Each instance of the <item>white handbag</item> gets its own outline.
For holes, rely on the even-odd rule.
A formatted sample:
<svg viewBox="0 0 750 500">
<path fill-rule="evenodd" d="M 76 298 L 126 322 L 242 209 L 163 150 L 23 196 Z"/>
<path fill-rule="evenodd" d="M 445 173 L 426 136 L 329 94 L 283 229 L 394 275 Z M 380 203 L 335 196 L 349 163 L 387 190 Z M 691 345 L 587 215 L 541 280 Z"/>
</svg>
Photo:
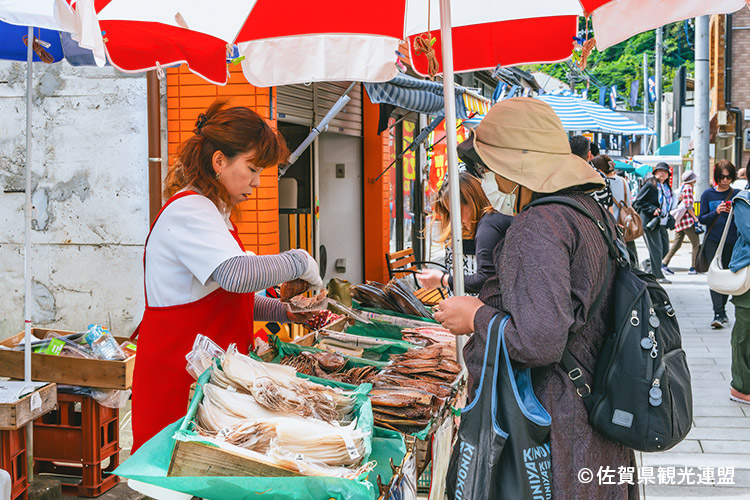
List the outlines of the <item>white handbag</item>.
<svg viewBox="0 0 750 500">
<path fill-rule="evenodd" d="M 716 292 L 727 295 L 741 295 L 750 290 L 750 265 L 741 269 L 736 273 L 722 267 L 721 258 L 723 251 L 729 228 L 731 224 L 733 215 L 733 207 L 729 215 L 718 247 L 715 255 L 709 266 L 708 273 L 708 282 L 709 288 Z"/>
</svg>

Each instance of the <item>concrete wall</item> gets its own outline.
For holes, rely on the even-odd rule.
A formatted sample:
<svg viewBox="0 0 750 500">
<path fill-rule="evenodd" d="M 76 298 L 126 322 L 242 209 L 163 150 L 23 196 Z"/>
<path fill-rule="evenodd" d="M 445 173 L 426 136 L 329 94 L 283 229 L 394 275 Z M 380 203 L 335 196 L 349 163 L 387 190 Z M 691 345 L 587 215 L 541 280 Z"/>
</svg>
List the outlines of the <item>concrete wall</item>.
<svg viewBox="0 0 750 500">
<path fill-rule="evenodd" d="M 146 77 L 124 75 L 111 68 L 74 68 L 64 62 L 52 65 L 34 64 L 33 102 L 32 195 L 36 210 L 32 233 L 33 321 L 35 325 L 80 331 L 93 322 L 109 325 L 114 334 L 130 334 L 140 319 L 143 307 L 142 248 L 148 229 L 147 130 Z M 25 94 L 26 64 L 0 61 L 0 295 L 0 339 L 23 330 L 24 320 L 24 240 Z"/>
</svg>

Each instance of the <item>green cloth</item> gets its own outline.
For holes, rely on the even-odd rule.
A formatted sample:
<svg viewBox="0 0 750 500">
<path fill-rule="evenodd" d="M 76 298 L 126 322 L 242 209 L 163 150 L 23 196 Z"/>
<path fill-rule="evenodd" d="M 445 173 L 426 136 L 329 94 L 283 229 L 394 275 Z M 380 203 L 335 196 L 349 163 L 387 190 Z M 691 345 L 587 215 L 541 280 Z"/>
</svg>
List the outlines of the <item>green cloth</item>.
<svg viewBox="0 0 750 500">
<path fill-rule="evenodd" d="M 395 463 L 400 463 L 405 455 L 405 445 L 401 435 L 393 431 L 373 427 L 372 413 L 367 394 L 371 388 L 370 384 L 364 384 L 355 389 L 357 419 L 357 428 L 368 427 L 373 430 L 371 446 L 367 447 L 365 461 L 377 461 L 375 469 L 359 481 L 327 477 L 290 477 L 281 478 L 259 477 L 167 477 L 176 435 L 195 438 L 195 434 L 189 430 L 199 403 L 203 396 L 202 385 L 208 381 L 210 374 L 208 369 L 200 377 L 186 417 L 168 426 L 141 447 L 113 473 L 120 476 L 211 500 L 225 500 L 251 498 L 302 500 L 325 500 L 331 498 L 338 500 L 376 499 L 378 495 L 375 477 L 380 474 L 383 485 L 389 483 L 392 474 L 389 462 L 392 457 Z"/>
<path fill-rule="evenodd" d="M 211 500 L 271 499 L 276 500 L 325 500 L 332 498 L 339 500 L 372 500 L 377 498 L 376 477 L 380 475 L 382 484 L 390 483 L 392 474 L 389 462 L 391 458 L 395 464 L 400 464 L 405 454 L 405 445 L 401 435 L 393 431 L 375 428 L 372 441 L 372 452 L 369 458 L 377 462 L 377 466 L 370 473 L 365 481 L 361 482 L 338 478 L 312 477 L 273 478 L 259 477 L 166 477 L 175 441 L 172 437 L 181 425 L 181 420 L 168 426 L 141 447 L 113 472 L 119 476 Z"/>
<path fill-rule="evenodd" d="M 731 385 L 738 391 L 744 394 L 750 394 L 750 291 L 749 291 L 740 296 L 734 296 L 732 300 L 735 306 L 735 321 L 731 335 L 731 341 L 732 361 L 731 365 L 732 379 Z"/>
</svg>

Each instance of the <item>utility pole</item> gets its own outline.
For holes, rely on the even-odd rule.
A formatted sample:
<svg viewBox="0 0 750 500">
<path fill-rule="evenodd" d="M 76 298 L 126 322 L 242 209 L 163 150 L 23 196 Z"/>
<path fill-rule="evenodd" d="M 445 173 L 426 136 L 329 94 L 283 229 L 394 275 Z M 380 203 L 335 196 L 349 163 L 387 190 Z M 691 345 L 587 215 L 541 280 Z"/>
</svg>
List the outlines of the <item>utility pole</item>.
<svg viewBox="0 0 750 500">
<path fill-rule="evenodd" d="M 695 18 L 695 118 L 693 135 L 694 153 L 693 168 L 698 175 L 696 198 L 709 187 L 710 167 L 709 149 L 710 145 L 709 126 L 709 15 Z"/>
<path fill-rule="evenodd" d="M 656 97 L 654 111 L 655 118 L 654 122 L 656 143 L 655 147 L 657 148 L 661 147 L 662 101 L 662 66 L 663 44 L 663 27 L 658 27 L 656 31 L 655 63 Z"/>
<path fill-rule="evenodd" d="M 648 128 L 648 103 L 649 99 L 648 82 L 648 55 L 644 51 L 643 56 L 643 88 L 644 92 L 643 101 L 643 112 L 644 126 Z M 648 154 L 648 135 L 644 135 L 642 141 L 642 154 L 644 155 Z"/>
</svg>

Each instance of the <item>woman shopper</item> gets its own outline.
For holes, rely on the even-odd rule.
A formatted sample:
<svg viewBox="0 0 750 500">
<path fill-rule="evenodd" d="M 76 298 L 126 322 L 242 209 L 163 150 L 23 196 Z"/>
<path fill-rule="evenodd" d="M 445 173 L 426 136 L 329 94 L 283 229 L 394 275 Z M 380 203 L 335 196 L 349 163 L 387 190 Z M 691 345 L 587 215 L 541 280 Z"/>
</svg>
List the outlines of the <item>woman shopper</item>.
<svg viewBox="0 0 750 500">
<path fill-rule="evenodd" d="M 731 184 L 736 180 L 737 175 L 735 166 L 727 160 L 721 160 L 716 163 L 713 173 L 715 185 L 705 191 L 701 194 L 699 221 L 709 229 L 704 238 L 704 250 L 706 259 L 710 262 L 714 258 L 725 227 L 731 207 L 731 201 L 741 190 L 731 188 Z M 725 307 L 729 296 L 710 290 L 710 294 L 713 307 L 714 317 L 711 323 L 712 328 L 719 329 L 729 322 Z M 734 246 L 737 239 L 737 229 L 734 221 L 732 221 L 729 229 L 721 258 L 722 265 L 726 268 L 729 264 Z"/>
<path fill-rule="evenodd" d="M 690 274 L 698 274 L 695 268 L 696 260 L 700 245 L 700 239 L 696 231 L 695 226 L 698 219 L 694 211 L 694 186 L 698 177 L 693 170 L 688 170 L 683 173 L 679 197 L 679 203 L 678 208 L 671 213 L 677 213 L 675 227 L 675 239 L 669 251 L 662 261 L 662 270 L 670 274 L 674 274 L 672 270 L 668 267 L 671 260 L 682 245 L 686 235 L 692 246 Z"/>
<path fill-rule="evenodd" d="M 569 349 L 581 365 L 585 381 L 590 384 L 602 340 L 612 330 L 607 320 L 612 311 L 613 280 L 606 281 L 606 267 L 612 263 L 600 229 L 589 219 L 566 205 L 556 204 L 534 207 L 516 216 L 494 258 L 496 273 L 483 287 L 479 297 L 453 297 L 440 302 L 435 318 L 457 335 L 475 332 L 463 351 L 470 375 L 470 394 L 474 394 L 482 368 L 488 329 L 493 317 L 510 316 L 503 332 L 511 362 L 518 368 L 531 367 L 534 392 L 551 416 L 550 429 L 552 497 L 559 499 L 629 500 L 638 498 L 637 477 L 634 485 L 582 482 L 578 478 L 582 469 L 597 470 L 601 467 L 635 467 L 633 451 L 602 436 L 590 426 L 585 406 L 564 369 L 559 364 L 570 335 L 575 335 Z M 572 154 L 561 121 L 547 103 L 529 98 L 513 98 L 495 104 L 474 132 L 473 145 L 485 166 L 509 183 L 519 185 L 538 197 L 555 193 L 567 195 L 596 215 L 606 213 L 587 192 L 602 189 L 604 183 L 598 173 L 582 159 Z M 587 315 L 598 301 L 601 312 L 586 322 Z"/>
<path fill-rule="evenodd" d="M 643 221 L 644 235 L 649 253 L 650 272 L 655 276 L 660 283 L 671 283 L 663 274 L 661 266 L 662 260 L 669 250 L 668 228 L 672 196 L 671 190 L 666 182 L 669 178 L 669 167 L 666 163 L 660 162 L 654 167 L 653 175 L 646 179 L 638 194 L 633 206 L 639 213 Z"/>
<path fill-rule="evenodd" d="M 464 289 L 470 293 L 478 293 L 484 283 L 494 272 L 492 257 L 494 249 L 504 236 L 507 229 L 513 221 L 512 217 L 495 211 L 483 190 L 479 180 L 467 172 L 462 172 L 459 176 L 461 203 L 461 222 L 464 240 L 474 240 L 477 271 L 472 274 L 464 274 Z M 440 236 L 439 240 L 445 247 L 450 243 L 451 225 L 448 190 L 444 182 L 433 205 L 433 213 L 439 222 Z M 453 277 L 451 273 L 433 269 L 423 269 L 416 275 L 421 286 L 433 289 L 441 287 L 453 287 Z"/>
<path fill-rule="evenodd" d="M 247 254 L 229 217 L 238 204 L 246 200 L 259 185 L 262 170 L 282 161 L 289 155 L 285 143 L 257 113 L 245 107 L 228 107 L 226 101 L 218 100 L 199 118 L 193 135 L 182 145 L 175 162 L 168 172 L 165 192 L 169 198 L 154 222 L 146 242 L 144 259 L 146 308 L 138 330 L 138 354 L 135 367 L 132 400 L 133 452 L 165 426 L 184 416 L 190 385 L 193 381 L 185 369 L 185 355 L 189 352 L 197 334 L 206 335 L 224 349 L 234 342 L 242 352 L 253 345 L 253 321 L 304 322 L 308 315 L 288 313 L 285 305 L 274 299 L 254 296 L 254 292 L 300 277 L 316 289 L 322 286 L 317 265 L 310 255 L 302 250 L 292 250 L 278 255 L 258 256 Z"/>
<path fill-rule="evenodd" d="M 597 168 L 600 172 L 604 173 L 611 193 L 612 201 L 611 208 L 615 221 L 619 221 L 621 207 L 626 207 L 631 206 L 630 189 L 626 179 L 617 175 L 614 161 L 607 155 L 600 155 L 595 157 L 592 161 L 593 166 Z M 638 266 L 638 255 L 635 241 L 627 241 L 626 245 L 631 256 L 632 262 L 634 266 Z"/>
<path fill-rule="evenodd" d="M 731 368 L 732 378 L 730 386 L 730 399 L 741 403 L 750 404 L 750 290 L 741 295 L 731 297 L 735 307 L 735 322 L 731 336 L 731 343 L 732 357 Z M 750 265 L 750 191 L 744 190 L 732 199 L 734 213 L 733 217 L 737 227 L 738 237 L 729 266 L 730 271 L 736 272 Z"/>
</svg>

